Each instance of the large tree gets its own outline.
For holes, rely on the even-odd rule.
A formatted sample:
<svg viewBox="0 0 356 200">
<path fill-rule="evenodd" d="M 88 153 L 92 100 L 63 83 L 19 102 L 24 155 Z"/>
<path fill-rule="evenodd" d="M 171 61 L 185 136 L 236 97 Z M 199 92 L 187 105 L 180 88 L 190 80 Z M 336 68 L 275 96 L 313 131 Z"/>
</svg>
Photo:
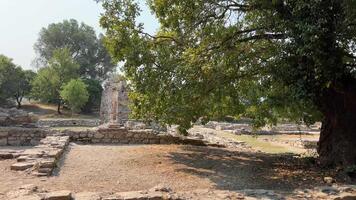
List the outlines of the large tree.
<svg viewBox="0 0 356 200">
<path fill-rule="evenodd" d="M 356 38 L 356 0 L 173 0 L 147 0 L 149 6 L 160 22 L 160 30 L 154 35 L 145 33 L 142 25 L 135 20 L 141 12 L 135 0 L 102 0 L 105 11 L 100 22 L 107 32 L 107 46 L 116 60 L 124 62 L 124 70 L 131 83 L 134 114 L 146 118 L 155 118 L 169 124 L 175 123 L 186 129 L 201 116 L 205 119 L 227 115 L 252 117 L 257 127 L 269 123 L 276 123 L 278 119 L 287 117 L 303 122 L 311 123 L 316 120 L 322 120 L 322 127 L 318 149 L 321 164 L 340 164 L 347 165 L 356 164 Z"/>
<path fill-rule="evenodd" d="M 6 57 L 7 56 L 0 55 L 0 102 L 3 103 L 7 100 L 16 100 L 17 106 L 19 108 L 21 107 L 21 103 L 23 99 L 23 97 L 29 95 L 31 89 L 31 85 L 30 83 L 35 76 L 35 72 L 28 70 L 24 70 L 19 66 L 15 65 L 10 58 Z"/>
<path fill-rule="evenodd" d="M 37 99 L 47 102 L 53 102 L 57 104 L 57 110 L 58 114 L 61 114 L 61 107 L 63 100 L 60 95 L 60 92 L 63 86 L 68 83 L 72 79 L 78 78 L 79 65 L 74 61 L 68 48 L 54 50 L 53 55 L 49 62 L 47 66 L 40 69 L 32 83 L 32 96 Z"/>
<path fill-rule="evenodd" d="M 109 72 L 112 72 L 116 66 L 112 61 L 110 56 L 103 45 L 103 36 L 101 35 L 97 36 L 93 28 L 83 23 L 79 24 L 76 20 L 73 19 L 69 20 L 64 20 L 63 22 L 50 24 L 47 28 L 44 28 L 40 31 L 38 40 L 34 47 L 37 54 L 36 64 L 40 67 L 46 66 L 49 61 L 52 57 L 53 53 L 56 49 L 65 48 L 69 49 L 72 57 L 80 66 L 79 74 L 84 78 L 88 78 L 104 80 Z"/>
</svg>

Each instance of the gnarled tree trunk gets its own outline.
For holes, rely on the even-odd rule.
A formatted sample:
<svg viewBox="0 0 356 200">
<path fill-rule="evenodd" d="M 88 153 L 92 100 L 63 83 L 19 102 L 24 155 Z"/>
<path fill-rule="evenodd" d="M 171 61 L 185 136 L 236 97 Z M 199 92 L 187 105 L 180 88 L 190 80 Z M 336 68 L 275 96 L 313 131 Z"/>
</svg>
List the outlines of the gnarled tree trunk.
<svg viewBox="0 0 356 200">
<path fill-rule="evenodd" d="M 321 104 L 322 106 L 321 110 L 324 115 L 324 120 L 322 125 L 320 137 L 318 145 L 318 151 L 321 164 L 325 166 L 336 165 L 344 165 L 344 166 L 356 164 L 356 85 L 351 84 L 351 86 L 344 90 L 340 91 L 333 89 L 328 89 L 323 95 Z"/>
</svg>

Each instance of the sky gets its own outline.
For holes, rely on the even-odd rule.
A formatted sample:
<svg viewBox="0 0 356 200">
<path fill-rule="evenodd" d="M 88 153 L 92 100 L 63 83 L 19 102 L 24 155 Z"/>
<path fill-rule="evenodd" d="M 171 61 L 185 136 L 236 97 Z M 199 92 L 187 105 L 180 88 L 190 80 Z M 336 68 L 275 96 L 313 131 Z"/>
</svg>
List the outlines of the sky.
<svg viewBox="0 0 356 200">
<path fill-rule="evenodd" d="M 49 24 L 61 22 L 66 19 L 75 19 L 79 22 L 83 22 L 88 25 L 94 27 L 97 33 L 104 33 L 99 24 L 100 15 L 103 11 L 100 4 L 98 4 L 93 0 L 0 0 L 0 53 L 8 57 L 12 58 L 14 63 L 26 69 L 34 69 L 32 62 L 36 56 L 33 47 L 38 38 L 38 35 L 42 27 L 47 27 Z M 144 0 L 139 0 L 143 11 L 138 21 L 143 22 L 145 25 L 146 32 L 153 33 L 158 29 L 158 24 L 156 19 L 150 12 L 144 2 Z"/>
</svg>

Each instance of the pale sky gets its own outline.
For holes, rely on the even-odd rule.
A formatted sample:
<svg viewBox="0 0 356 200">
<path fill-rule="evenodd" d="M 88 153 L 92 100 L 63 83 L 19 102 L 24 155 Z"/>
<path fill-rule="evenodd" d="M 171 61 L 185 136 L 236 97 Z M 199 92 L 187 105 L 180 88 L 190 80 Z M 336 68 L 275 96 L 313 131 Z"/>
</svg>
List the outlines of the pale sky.
<svg viewBox="0 0 356 200">
<path fill-rule="evenodd" d="M 75 19 L 79 22 L 83 22 L 95 29 L 98 34 L 103 32 L 99 25 L 99 21 L 100 15 L 103 11 L 100 4 L 98 4 L 93 0 L 0 0 L 0 53 L 8 57 L 12 58 L 14 63 L 21 66 L 26 69 L 34 69 L 31 64 L 35 57 L 33 46 L 37 40 L 40 31 L 42 27 L 47 27 L 49 24 L 54 23 L 61 22 L 66 19 Z M 148 10 L 143 0 L 139 0 L 144 11 L 139 21 L 144 23 L 146 31 L 153 34 L 158 28 L 158 23 Z"/>
</svg>

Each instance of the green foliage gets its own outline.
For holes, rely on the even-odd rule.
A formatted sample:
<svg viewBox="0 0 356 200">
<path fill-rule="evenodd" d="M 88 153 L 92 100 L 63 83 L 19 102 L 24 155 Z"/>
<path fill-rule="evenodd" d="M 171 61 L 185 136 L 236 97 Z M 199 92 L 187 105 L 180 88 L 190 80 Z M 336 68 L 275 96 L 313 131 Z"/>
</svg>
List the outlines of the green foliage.
<svg viewBox="0 0 356 200">
<path fill-rule="evenodd" d="M 28 96 L 26 97 L 31 97 L 31 93 L 32 87 L 31 83 L 34 79 L 36 75 L 36 73 L 31 70 L 21 70 L 19 73 L 18 78 L 17 76 L 18 80 L 14 83 L 16 86 L 16 91 L 14 95 L 14 97 L 18 105 L 18 107 L 21 107 L 21 103 L 23 99 L 23 97 Z"/>
<path fill-rule="evenodd" d="M 89 94 L 87 90 L 87 86 L 82 80 L 78 79 L 72 79 L 72 80 L 65 85 L 64 85 L 60 94 L 64 101 L 68 104 L 72 111 L 73 112 L 79 112 L 87 102 L 89 97 Z"/>
<path fill-rule="evenodd" d="M 59 100 L 59 90 L 62 84 L 61 84 L 59 76 L 54 69 L 49 67 L 39 69 L 37 76 L 36 76 L 32 83 L 32 96 L 36 99 L 38 99 L 44 102 L 58 102 Z"/>
<path fill-rule="evenodd" d="M 62 101 L 60 94 L 61 87 L 71 80 L 77 78 L 78 76 L 79 65 L 72 59 L 69 49 L 65 48 L 63 49 L 58 49 L 54 50 L 53 55 L 49 62 L 48 66 L 43 68 L 39 69 L 38 73 L 32 83 L 33 88 L 32 89 L 32 96 L 35 98 L 45 102 L 56 102 L 58 105 L 58 112 L 60 112 L 60 105 Z"/>
<path fill-rule="evenodd" d="M 316 120 L 320 120 L 326 108 L 323 98 L 325 93 L 331 88 L 337 91 L 344 91 L 355 81 L 356 51 L 356 12 L 354 0 L 330 0 L 322 1 L 316 0 L 278 1 L 258 0 L 227 1 L 215 0 L 208 1 L 196 0 L 147 0 L 149 6 L 160 22 L 161 28 L 154 36 L 144 33 L 143 25 L 136 22 L 140 12 L 137 1 L 131 0 L 102 0 L 105 11 L 101 19 L 101 25 L 107 31 L 106 44 L 115 61 L 123 61 L 124 65 L 123 69 L 133 91 L 130 95 L 133 103 L 133 113 L 136 117 L 156 120 L 170 124 L 178 124 L 184 130 L 201 117 L 208 119 L 228 116 L 252 118 L 256 127 L 265 125 L 266 123 L 275 124 L 278 120 L 288 118 L 300 122 L 312 123 Z"/>
<path fill-rule="evenodd" d="M 21 103 L 24 96 L 28 96 L 30 92 L 31 88 L 31 82 L 35 75 L 34 71 L 28 70 L 24 70 L 20 67 L 15 65 L 12 60 L 0 54 L 0 102 L 4 103 L 7 100 L 15 99 L 19 108 L 21 105 Z"/>
<path fill-rule="evenodd" d="M 98 38 L 93 28 L 83 23 L 79 24 L 76 20 L 72 19 L 70 20 L 64 20 L 63 22 L 50 24 L 47 28 L 43 28 L 40 33 L 37 43 L 35 45 L 35 50 L 38 56 L 37 63 L 40 67 L 47 64 L 53 56 L 53 54 L 56 49 L 67 48 L 69 49 L 71 57 L 80 65 L 79 74 L 83 77 L 102 80 L 105 79 L 108 72 L 112 72 L 116 66 L 111 60 L 112 59 L 103 45 L 103 36 L 100 34 Z"/>
<path fill-rule="evenodd" d="M 88 79 L 84 79 L 83 81 L 87 86 L 87 90 L 89 94 L 89 97 L 87 102 L 82 109 L 85 112 L 90 112 L 94 111 L 91 109 L 100 107 L 102 90 L 103 90 L 101 85 L 99 81 L 98 80 Z"/>
<path fill-rule="evenodd" d="M 0 55 L 0 97 L 3 101 L 11 97 L 15 94 L 16 90 L 16 86 L 14 83 L 18 80 L 20 75 L 21 69 L 12 62 L 12 59 L 8 58 L 4 55 Z"/>
</svg>

